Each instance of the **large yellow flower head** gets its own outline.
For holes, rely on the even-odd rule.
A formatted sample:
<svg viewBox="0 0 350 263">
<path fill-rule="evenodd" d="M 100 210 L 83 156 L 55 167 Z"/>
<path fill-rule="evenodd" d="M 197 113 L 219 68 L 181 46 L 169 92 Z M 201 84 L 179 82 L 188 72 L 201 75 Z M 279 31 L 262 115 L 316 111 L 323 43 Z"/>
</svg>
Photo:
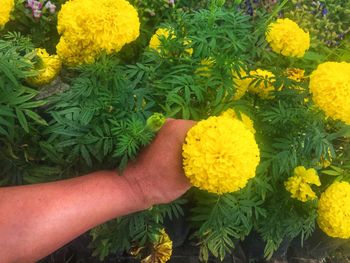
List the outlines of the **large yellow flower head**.
<svg viewBox="0 0 350 263">
<path fill-rule="evenodd" d="M 1 0 L 0 9 L 0 30 L 10 19 L 10 15 L 12 10 L 14 6 L 14 0 Z"/>
<path fill-rule="evenodd" d="M 304 202 L 311 200 L 316 199 L 317 197 L 315 193 L 311 188 L 310 185 L 315 185 L 320 186 L 321 184 L 317 173 L 315 169 L 311 168 L 312 169 L 307 169 L 303 166 L 299 166 L 294 169 L 294 173 L 293 176 L 288 179 L 285 183 L 285 187 L 287 191 L 291 193 L 292 198 L 294 198 Z"/>
<path fill-rule="evenodd" d="M 260 152 L 253 133 L 249 130 L 243 122 L 233 117 L 225 116 L 211 117 L 206 120 L 198 122 L 188 133 L 183 146 L 183 163 L 185 174 L 189 179 L 192 185 L 209 192 L 220 194 L 237 191 L 246 186 L 248 180 L 255 176 L 256 168 L 260 160 Z"/>
<path fill-rule="evenodd" d="M 335 62 L 326 62 L 319 65 L 317 69 L 311 74 L 309 87 L 312 94 L 314 102 L 323 110 L 328 117 L 341 120 L 350 126 L 350 63 L 342 62 L 341 63 Z"/>
<path fill-rule="evenodd" d="M 273 85 L 273 84 L 275 80 L 274 79 L 275 75 L 269 71 L 260 69 L 256 69 L 258 70 L 252 71 L 250 72 L 250 76 L 251 76 L 248 89 L 249 92 L 258 95 L 260 98 L 265 99 L 272 99 L 275 97 L 271 94 L 275 89 Z"/>
<path fill-rule="evenodd" d="M 44 85 L 49 83 L 54 80 L 59 73 L 61 69 L 61 61 L 57 55 L 49 55 L 45 49 L 38 48 L 35 51 L 40 60 L 37 66 L 36 70 L 38 70 L 39 74 L 34 77 L 29 78 L 28 81 L 33 84 L 38 85 Z"/>
<path fill-rule="evenodd" d="M 72 65 L 77 65 L 85 63 L 92 63 L 99 54 L 104 51 L 108 53 L 118 52 L 124 45 L 133 41 L 138 38 L 140 29 L 140 24 L 137 11 L 130 3 L 125 0 L 102 0 L 98 1 L 92 0 L 70 0 L 63 5 L 58 15 L 58 31 L 62 36 L 57 48 L 57 54 L 61 57 L 65 64 Z"/>
<path fill-rule="evenodd" d="M 265 34 L 267 42 L 269 43 L 271 47 L 274 52 L 282 54 L 283 56 L 294 57 L 303 57 L 305 53 L 310 47 L 310 37 L 308 32 L 304 32 L 295 22 L 287 18 L 283 19 L 279 19 L 275 22 L 270 24 Z"/>
<path fill-rule="evenodd" d="M 318 206 L 318 224 L 323 231 L 328 235 L 332 237 L 342 238 L 346 239 L 350 238 L 350 219 L 349 221 L 350 213 L 350 184 L 347 182 L 336 182 L 327 188 L 325 192 L 321 194 Z"/>
</svg>

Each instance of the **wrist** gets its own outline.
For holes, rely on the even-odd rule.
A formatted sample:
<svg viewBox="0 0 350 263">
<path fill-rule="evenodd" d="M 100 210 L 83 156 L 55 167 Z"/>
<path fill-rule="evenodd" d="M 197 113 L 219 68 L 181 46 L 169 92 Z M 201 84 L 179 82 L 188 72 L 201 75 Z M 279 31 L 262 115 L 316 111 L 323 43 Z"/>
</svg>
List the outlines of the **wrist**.
<svg viewBox="0 0 350 263">
<path fill-rule="evenodd" d="M 139 189 L 138 185 L 129 180 L 124 176 L 122 176 L 115 171 L 100 171 L 96 174 L 107 184 L 105 189 L 101 191 L 107 191 L 109 193 L 111 200 L 111 204 L 113 208 L 113 218 L 147 209 L 151 206 L 144 197 L 143 193 Z"/>
<path fill-rule="evenodd" d="M 137 181 L 133 180 L 130 177 L 124 176 L 119 177 L 124 181 L 125 185 L 126 192 L 130 199 L 135 204 L 138 211 L 146 210 L 150 208 L 153 204 L 146 196 L 141 186 Z"/>
<path fill-rule="evenodd" d="M 123 177 L 125 181 L 126 181 L 130 190 L 131 194 L 137 201 L 140 205 L 145 210 L 151 207 L 156 203 L 152 195 L 151 191 L 148 190 L 152 189 L 150 187 L 146 187 L 146 183 L 144 179 L 147 176 L 144 174 L 146 169 L 139 169 L 140 167 L 134 163 L 129 163 L 129 164 L 123 173 L 122 179 Z"/>
</svg>

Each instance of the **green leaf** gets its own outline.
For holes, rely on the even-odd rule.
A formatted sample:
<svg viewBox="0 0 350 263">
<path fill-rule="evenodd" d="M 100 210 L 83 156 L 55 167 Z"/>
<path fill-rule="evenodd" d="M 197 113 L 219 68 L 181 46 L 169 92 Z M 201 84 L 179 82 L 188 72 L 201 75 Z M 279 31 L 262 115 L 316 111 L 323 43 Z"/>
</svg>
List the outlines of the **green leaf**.
<svg viewBox="0 0 350 263">
<path fill-rule="evenodd" d="M 19 108 L 15 108 L 15 111 L 19 122 L 22 128 L 28 133 L 29 133 L 29 129 L 28 124 L 26 118 L 24 114 Z"/>
<path fill-rule="evenodd" d="M 36 113 L 30 110 L 24 110 L 25 114 L 30 118 L 39 124 L 43 125 L 48 126 L 48 123 Z"/>
</svg>

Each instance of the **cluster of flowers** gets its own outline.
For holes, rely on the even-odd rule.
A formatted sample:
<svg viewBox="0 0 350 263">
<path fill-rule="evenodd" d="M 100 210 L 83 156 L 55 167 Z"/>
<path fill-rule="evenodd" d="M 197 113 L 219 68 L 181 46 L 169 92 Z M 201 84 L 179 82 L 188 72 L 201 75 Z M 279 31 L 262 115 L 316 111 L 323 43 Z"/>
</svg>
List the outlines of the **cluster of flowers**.
<svg viewBox="0 0 350 263">
<path fill-rule="evenodd" d="M 45 2 L 33 0 L 27 0 L 26 5 L 26 7 L 31 9 L 33 17 L 37 19 L 40 18 L 45 10 L 50 10 L 48 11 L 52 14 L 54 14 L 56 10 L 56 5 L 54 4 L 50 1 Z"/>
<path fill-rule="evenodd" d="M 254 138 L 255 131 L 251 119 L 243 114 L 239 119 L 232 109 L 217 117 L 211 117 L 206 120 L 201 121 L 188 132 L 183 148 L 183 162 L 185 174 L 193 185 L 201 189 L 218 194 L 237 191 L 245 187 L 249 179 L 255 177 L 255 171 L 260 159 L 259 149 Z M 350 104 L 347 100 L 350 96 L 350 63 L 340 62 L 326 62 L 319 65 L 317 69 L 311 74 L 309 88 L 315 103 L 324 111 L 327 116 L 344 121 L 346 124 L 350 124 Z M 346 182 L 335 182 L 320 196 L 318 212 L 318 224 L 323 231 L 333 237 L 350 238 L 350 221 L 346 219 L 350 213 L 350 184 Z M 296 23 L 288 19 L 278 19 L 277 21 L 269 25 L 266 34 L 266 39 L 273 51 L 284 56 L 299 58 L 303 56 L 310 46 L 310 40 L 309 33 L 304 32 Z M 275 79 L 274 73 L 261 69 L 248 72 L 242 71 L 238 74 L 233 71 L 233 81 L 236 88 L 236 93 L 233 99 L 239 99 L 248 91 L 264 99 L 271 99 L 275 97 L 270 93 L 277 88 L 273 86 Z M 299 166 L 294 169 L 294 174 L 285 183 L 286 190 L 291 193 L 291 197 L 303 202 L 317 199 L 317 194 L 312 190 L 311 185 L 321 186 L 321 182 L 315 169 L 307 169 L 303 166 Z M 288 78 L 299 83 L 305 79 L 304 70 L 296 68 L 288 68 L 285 73 Z M 196 74 L 205 77 L 210 77 L 210 69 L 216 62 L 209 57 L 201 62 L 200 69 Z M 154 48 L 158 48 L 159 44 L 153 39 L 149 45 Z M 324 162 L 323 167 L 330 164 Z"/>
<path fill-rule="evenodd" d="M 10 19 L 10 15 L 14 6 L 14 0 L 3 0 L 1 1 L 0 10 L 0 30 Z"/>
<path fill-rule="evenodd" d="M 350 238 L 350 222 L 348 219 L 350 212 L 350 183 L 346 182 L 333 182 L 321 195 L 318 204 L 318 224 L 323 231 L 328 235 L 332 237 L 343 238 Z M 312 190 L 310 185 L 320 186 L 321 184 L 316 170 L 312 168 L 308 169 L 302 166 L 299 166 L 294 169 L 294 174 L 285 183 L 286 190 L 291 193 L 291 197 L 303 202 L 314 200 L 318 198 L 315 192 Z"/>
<path fill-rule="evenodd" d="M 70 0 L 63 5 L 61 10 L 58 15 L 58 23 L 57 28 L 61 38 L 57 46 L 57 53 L 65 64 L 73 66 L 88 63 L 93 63 L 96 57 L 104 51 L 108 54 L 119 51 L 124 45 L 133 41 L 138 38 L 140 29 L 140 24 L 137 11 L 130 3 L 125 0 L 101 0 L 97 4 L 95 0 Z"/>
<path fill-rule="evenodd" d="M 309 88 L 313 96 L 313 99 L 317 106 L 325 112 L 326 116 L 334 119 L 338 119 L 350 125 L 350 103 L 347 101 L 350 95 L 350 63 L 342 62 L 326 62 L 319 65 L 317 69 L 311 74 Z M 309 34 L 305 32 L 294 22 L 289 19 L 279 19 L 275 22 L 270 24 L 266 33 L 266 39 L 273 51 L 284 56 L 299 58 L 303 56 L 310 46 L 310 39 Z M 234 84 L 237 90 L 234 99 L 239 99 L 248 91 L 264 99 L 273 99 L 271 92 L 275 90 L 274 84 L 275 78 L 274 73 L 262 69 L 258 69 L 247 73 L 242 71 L 238 77 L 236 73 L 233 74 Z M 299 82 L 304 79 L 304 70 L 300 69 L 287 69 L 287 76 L 295 81 Z M 257 83 L 256 79 L 264 80 Z"/>
</svg>

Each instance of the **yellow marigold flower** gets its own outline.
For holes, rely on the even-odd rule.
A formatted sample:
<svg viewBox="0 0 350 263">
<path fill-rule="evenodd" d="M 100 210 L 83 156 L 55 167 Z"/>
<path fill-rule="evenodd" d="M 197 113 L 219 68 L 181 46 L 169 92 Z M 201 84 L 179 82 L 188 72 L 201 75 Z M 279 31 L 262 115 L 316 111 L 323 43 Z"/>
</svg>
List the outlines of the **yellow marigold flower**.
<svg viewBox="0 0 350 263">
<path fill-rule="evenodd" d="M 297 68 L 290 68 L 286 70 L 287 78 L 288 78 L 297 82 L 300 82 L 305 78 L 304 73 L 305 75 L 305 70 Z"/>
<path fill-rule="evenodd" d="M 36 66 L 36 70 L 38 70 L 39 74 L 34 77 L 29 78 L 28 81 L 29 82 L 35 85 L 44 85 L 49 83 L 55 79 L 59 73 L 61 69 L 61 61 L 57 55 L 49 55 L 45 49 L 39 48 L 35 50 L 35 52 L 39 59 L 39 63 Z"/>
<path fill-rule="evenodd" d="M 275 75 L 267 70 L 258 69 L 250 72 L 251 80 L 249 83 L 248 91 L 251 93 L 256 94 L 261 98 L 264 99 L 272 99 L 275 97 L 270 93 L 275 90 L 274 86 L 273 85 Z"/>
<path fill-rule="evenodd" d="M 158 52 L 160 51 L 160 47 L 162 43 L 161 42 L 162 37 L 166 39 L 169 39 L 167 38 L 171 37 L 171 39 L 175 37 L 170 29 L 162 28 L 160 28 L 156 30 L 155 34 L 151 37 L 149 45 L 149 47 L 158 51 Z"/>
<path fill-rule="evenodd" d="M 245 94 L 247 91 L 250 84 L 252 80 L 248 77 L 247 79 L 247 75 L 245 71 L 243 70 L 240 71 L 240 76 L 234 71 L 232 71 L 233 83 L 234 86 L 236 90 L 233 100 L 238 100 L 242 98 Z"/>
<path fill-rule="evenodd" d="M 237 191 L 246 186 L 248 180 L 255 176 L 256 168 L 260 160 L 260 152 L 253 133 L 246 127 L 242 121 L 233 118 L 229 116 L 221 116 L 217 117 L 211 117 L 198 123 L 190 129 L 186 137 L 183 147 L 183 163 L 185 174 L 189 179 L 192 185 L 209 192 L 220 194 Z"/>
<path fill-rule="evenodd" d="M 151 255 L 150 255 L 142 260 L 141 263 L 164 263 L 170 260 L 172 253 L 172 242 L 170 238 L 167 234 L 164 229 L 161 229 L 159 237 L 158 235 L 158 240 L 154 245 L 153 243 L 152 250 Z"/>
<path fill-rule="evenodd" d="M 161 39 L 163 38 L 168 39 L 172 39 L 176 38 L 175 34 L 174 33 L 171 29 L 164 28 L 160 28 L 156 30 L 155 34 L 151 37 L 149 45 L 149 47 L 157 51 L 158 52 L 160 52 L 162 43 L 161 44 Z M 183 45 L 186 47 L 191 45 L 192 41 L 188 39 L 186 39 L 183 41 Z M 193 48 L 186 48 L 185 51 L 187 54 L 191 56 L 193 53 Z"/>
<path fill-rule="evenodd" d="M 256 131 L 254 127 L 254 123 L 251 119 L 250 117 L 249 117 L 245 114 L 241 112 L 240 113 L 240 118 L 233 109 L 228 109 L 219 116 L 223 116 L 230 117 L 236 119 L 237 119 L 243 122 L 246 127 L 254 134 L 256 133 Z"/>
<path fill-rule="evenodd" d="M 319 65 L 315 71 L 311 74 L 309 87 L 313 97 L 315 104 L 325 112 L 326 116 L 334 119 L 338 119 L 343 121 L 349 125 L 350 121 L 350 63 L 342 62 L 341 63 L 335 62 L 326 62 Z"/>
<path fill-rule="evenodd" d="M 85 63 L 92 63 L 99 54 L 104 51 L 108 53 L 118 52 L 124 45 L 133 41 L 138 38 L 140 29 L 140 24 L 137 12 L 135 8 L 125 0 L 102 0 L 98 1 L 92 0 L 70 0 L 63 5 L 58 15 L 58 23 L 57 27 L 58 31 L 62 36 L 57 48 L 57 54 L 61 57 L 65 64 L 72 65 L 77 65 Z"/>
<path fill-rule="evenodd" d="M 325 159 L 321 157 L 321 164 L 323 168 L 327 168 L 332 164 L 331 161 L 332 160 Z"/>
<path fill-rule="evenodd" d="M 349 218 L 350 212 L 350 184 L 347 182 L 335 182 L 324 191 L 321 195 L 318 206 L 318 225 L 328 236 L 347 239 L 350 238 L 350 222 Z"/>
<path fill-rule="evenodd" d="M 215 60 L 212 58 L 206 58 L 202 60 L 201 60 L 199 68 L 194 72 L 199 76 L 206 77 L 210 77 L 211 74 L 210 73 L 211 69 L 214 65 L 215 64 Z"/>
<path fill-rule="evenodd" d="M 1 0 L 0 11 L 0 29 L 10 20 L 10 16 L 12 9 L 13 11 L 14 4 L 14 0 Z"/>
<path fill-rule="evenodd" d="M 299 166 L 294 169 L 294 175 L 288 179 L 285 183 L 285 187 L 287 191 L 291 193 L 292 198 L 294 198 L 304 202 L 317 198 L 315 192 L 311 189 L 310 185 L 315 185 L 320 186 L 321 184 L 317 173 L 315 169 L 311 168 L 306 170 L 307 169 L 303 166 Z"/>
<path fill-rule="evenodd" d="M 293 21 L 287 18 L 283 19 L 279 19 L 275 22 L 270 24 L 265 34 L 267 42 L 269 43 L 271 47 L 274 52 L 282 54 L 283 56 L 296 57 L 303 57 L 305 53 L 310 47 L 310 38 L 309 33 L 305 32 Z"/>
<path fill-rule="evenodd" d="M 185 39 L 183 43 L 185 46 L 190 46 L 192 43 L 192 41 L 188 39 Z M 188 54 L 188 55 L 192 56 L 193 52 L 194 52 L 193 48 L 186 48 L 185 50 Z"/>
</svg>

